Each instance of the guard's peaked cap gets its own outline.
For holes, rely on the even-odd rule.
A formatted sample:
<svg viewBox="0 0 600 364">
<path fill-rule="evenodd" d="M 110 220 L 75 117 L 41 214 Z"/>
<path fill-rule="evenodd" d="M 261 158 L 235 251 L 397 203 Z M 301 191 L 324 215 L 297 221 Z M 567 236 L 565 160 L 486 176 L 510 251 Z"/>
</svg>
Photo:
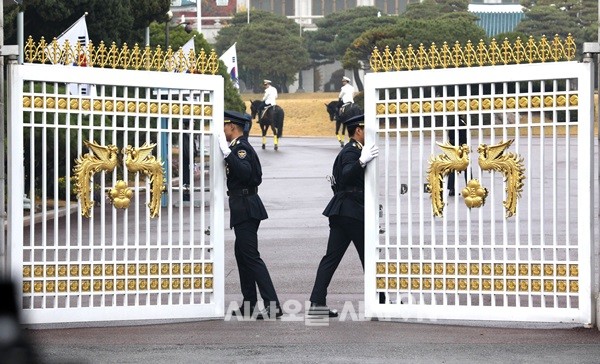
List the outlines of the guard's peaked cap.
<svg viewBox="0 0 600 364">
<path fill-rule="evenodd" d="M 344 122 L 344 125 L 346 125 L 346 127 L 355 126 L 360 126 L 364 125 L 364 114 L 360 114 L 352 117 L 348 119 Z"/>
<path fill-rule="evenodd" d="M 231 122 L 240 126 L 244 127 L 249 123 L 251 122 L 251 116 L 245 113 L 229 110 L 225 110 L 224 113 L 224 122 L 226 123 Z"/>
</svg>

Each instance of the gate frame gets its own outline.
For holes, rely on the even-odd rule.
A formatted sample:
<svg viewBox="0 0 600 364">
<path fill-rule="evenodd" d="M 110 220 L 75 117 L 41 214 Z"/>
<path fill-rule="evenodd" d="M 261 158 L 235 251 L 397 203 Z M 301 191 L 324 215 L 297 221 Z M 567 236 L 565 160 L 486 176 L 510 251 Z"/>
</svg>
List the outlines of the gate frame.
<svg viewBox="0 0 600 364">
<path fill-rule="evenodd" d="M 566 77 L 575 77 L 579 80 L 588 78 L 588 85 L 578 84 L 579 101 L 579 110 L 587 110 L 586 115 L 579 114 L 579 119 L 583 121 L 578 124 L 578 141 L 583 143 L 578 144 L 577 154 L 580 166 L 577 171 L 579 186 L 590 192 L 590 195 L 578 194 L 577 199 L 579 215 L 578 232 L 578 243 L 585 242 L 584 245 L 578 245 L 580 257 L 579 261 L 587 264 L 580 264 L 579 307 L 580 314 L 578 322 L 590 326 L 596 323 L 596 286 L 594 269 L 594 225 L 593 210 L 594 200 L 593 177 L 594 161 L 592 157 L 594 148 L 593 136 L 594 120 L 594 69 L 591 63 L 571 62 L 544 63 L 543 67 L 564 71 L 566 66 L 578 68 Z M 453 306 L 446 317 L 433 317 L 429 311 L 431 305 L 380 305 L 376 298 L 376 251 L 379 238 L 378 209 L 379 191 L 377 180 L 379 166 L 376 162 L 372 168 L 367 168 L 365 175 L 365 313 L 365 317 L 370 318 L 453 319 L 555 322 L 544 316 L 523 315 L 523 308 L 514 307 L 491 307 L 507 311 L 500 317 L 491 316 L 489 308 L 481 306 Z M 395 88 L 412 86 L 417 87 L 424 72 L 434 75 L 435 82 L 428 82 L 426 86 L 461 84 L 466 84 L 465 80 L 472 79 L 478 83 L 511 82 L 503 74 L 529 74 L 527 70 L 532 71 L 541 64 L 508 65 L 460 68 L 461 72 L 454 72 L 454 69 L 439 69 L 372 73 L 365 75 L 365 145 L 376 144 L 378 127 L 376 109 L 376 90 L 390 87 Z M 493 66 L 494 72 L 489 73 Z"/>
<path fill-rule="evenodd" d="M 225 314 L 224 289 L 224 191 L 225 168 L 223 163 L 210 163 L 210 179 L 211 193 L 210 202 L 214 212 L 210 217 L 213 263 L 213 303 L 200 305 L 195 304 L 172 306 L 120 306 L 112 308 L 115 312 L 107 316 L 107 310 L 97 310 L 88 306 L 85 317 L 73 318 L 73 309 L 54 308 L 52 321 L 39 321 L 36 317 L 35 312 L 23 311 L 22 272 L 22 259 L 16 259 L 23 247 L 23 201 L 24 187 L 22 183 L 7 185 L 7 222 L 8 222 L 6 259 L 8 276 L 13 280 L 16 288 L 18 306 L 22 314 L 23 322 L 32 324 L 68 322 L 154 320 L 194 318 L 201 319 L 210 319 L 223 318 Z M 23 80 L 47 82 L 105 84 L 109 74 L 122 73 L 110 86 L 123 86 L 155 88 L 165 87 L 195 90 L 204 82 L 221 82 L 214 90 L 214 99 L 211 129 L 210 152 L 211 160 L 221 160 L 216 158 L 220 153 L 217 136 L 223 127 L 224 93 L 224 81 L 221 75 L 190 74 L 167 72 L 123 70 L 119 69 L 78 67 L 57 65 L 24 64 L 8 63 L 7 68 L 7 118 L 8 122 L 7 139 L 7 150 L 23 150 L 23 126 L 13 122 L 20 119 L 19 110 L 22 114 Z M 8 161 L 8 175 L 11 179 L 24 177 L 24 166 L 11 158 Z M 165 315 L 165 307 L 177 309 L 170 310 L 171 316 Z M 53 76 L 60 73 L 61 77 Z"/>
</svg>

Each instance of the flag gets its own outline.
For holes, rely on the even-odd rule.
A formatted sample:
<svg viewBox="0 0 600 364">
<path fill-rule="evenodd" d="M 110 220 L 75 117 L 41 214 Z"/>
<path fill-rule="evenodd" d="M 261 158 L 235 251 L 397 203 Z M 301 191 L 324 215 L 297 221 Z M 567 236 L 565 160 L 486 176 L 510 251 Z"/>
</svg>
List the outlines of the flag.
<svg viewBox="0 0 600 364">
<path fill-rule="evenodd" d="M 60 47 L 63 47 L 67 39 L 72 49 L 76 49 L 78 42 L 82 48 L 88 47 L 89 39 L 85 16 L 88 14 L 86 13 L 65 31 L 57 37 L 57 41 Z M 70 95 L 89 95 L 93 92 L 95 95 L 95 90 L 90 84 L 81 84 L 71 83 L 66 85 Z M 79 62 L 82 66 L 86 66 L 86 56 L 84 52 L 79 55 Z M 77 59 L 73 64 L 75 66 L 79 65 Z"/>
<path fill-rule="evenodd" d="M 235 88 L 239 89 L 238 69 L 236 47 L 236 43 L 235 43 L 224 53 L 218 58 L 223 61 L 225 65 L 233 83 Z"/>
</svg>

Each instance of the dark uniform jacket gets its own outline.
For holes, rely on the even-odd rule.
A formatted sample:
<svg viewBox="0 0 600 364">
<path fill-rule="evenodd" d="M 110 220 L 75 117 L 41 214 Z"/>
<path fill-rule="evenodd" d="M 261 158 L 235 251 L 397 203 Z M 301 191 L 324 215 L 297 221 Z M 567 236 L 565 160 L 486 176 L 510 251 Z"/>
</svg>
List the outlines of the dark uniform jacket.
<svg viewBox="0 0 600 364">
<path fill-rule="evenodd" d="M 267 212 L 257 192 L 258 188 L 262 181 L 262 171 L 260 162 L 255 151 L 249 143 L 247 137 L 241 136 L 231 142 L 230 146 L 231 152 L 225 160 L 230 212 L 230 226 L 232 227 L 242 222 L 252 219 L 263 220 L 268 218 Z"/>
<path fill-rule="evenodd" d="M 335 182 L 334 191 L 334 195 L 322 214 L 329 217 L 334 216 L 344 216 L 364 221 L 364 169 L 360 164 L 358 160 L 361 154 L 362 145 L 351 138 L 337 156 L 333 166 L 333 175 Z"/>
</svg>

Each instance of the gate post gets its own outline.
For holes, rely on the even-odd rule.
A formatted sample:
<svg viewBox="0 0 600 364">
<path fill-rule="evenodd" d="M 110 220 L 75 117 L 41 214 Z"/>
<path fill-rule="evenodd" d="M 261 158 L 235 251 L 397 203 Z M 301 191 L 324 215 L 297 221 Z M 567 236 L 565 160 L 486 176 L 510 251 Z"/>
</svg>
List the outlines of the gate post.
<svg viewBox="0 0 600 364">
<path fill-rule="evenodd" d="M 5 228 L 5 224 L 7 220 L 6 189 L 6 173 L 5 164 L 1 162 L 0 167 L 0 278 L 10 277 L 9 266 L 8 241 Z M 6 160 L 5 145 L 5 139 L 7 135 L 6 130 L 6 121 L 3 110 L 5 109 L 6 101 L 4 97 L 5 93 L 4 86 L 4 56 L 8 56 L 9 66 L 16 65 L 18 51 L 15 46 L 7 46 L 1 45 L 0 52 L 0 103 L 2 112 L 0 115 L 0 161 Z M 10 92 L 11 83 L 7 83 Z"/>
<path fill-rule="evenodd" d="M 598 285 L 600 282 L 600 260 L 595 257 L 600 251 L 600 242 L 597 238 L 593 240 L 593 244 L 591 254 L 593 262 L 592 263 L 592 269 L 591 284 L 593 291 L 592 293 L 595 306 L 595 309 L 592 309 L 592 325 L 596 325 L 600 331 L 600 325 L 598 325 L 597 321 L 600 316 L 600 288 Z M 596 63 L 597 69 L 597 74 L 592 76 L 592 80 L 597 81 L 592 84 L 591 94 L 594 94 L 594 84 L 600 85 L 600 80 L 595 79 L 600 73 L 600 61 L 597 60 L 600 53 L 600 43 L 590 42 L 586 42 L 583 46 L 583 63 Z M 595 118 L 600 124 L 600 107 L 596 112 Z M 600 216 L 600 208 L 596 206 L 598 215 Z M 598 142 L 600 146 L 600 132 L 598 135 Z M 600 167 L 599 169 L 598 179 L 600 182 Z M 600 153 L 597 158 L 600 162 Z M 592 124 L 592 134 L 594 129 Z M 598 193 L 600 197 L 600 189 Z"/>
</svg>

